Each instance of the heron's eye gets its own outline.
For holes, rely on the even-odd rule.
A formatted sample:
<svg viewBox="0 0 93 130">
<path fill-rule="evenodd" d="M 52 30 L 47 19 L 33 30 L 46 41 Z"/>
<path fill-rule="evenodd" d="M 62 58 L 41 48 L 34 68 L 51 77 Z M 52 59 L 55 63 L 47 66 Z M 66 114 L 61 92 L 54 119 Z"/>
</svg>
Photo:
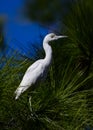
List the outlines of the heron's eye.
<svg viewBox="0 0 93 130">
<path fill-rule="evenodd" d="M 56 35 L 52 35 L 51 38 L 54 38 L 55 36 Z"/>
</svg>

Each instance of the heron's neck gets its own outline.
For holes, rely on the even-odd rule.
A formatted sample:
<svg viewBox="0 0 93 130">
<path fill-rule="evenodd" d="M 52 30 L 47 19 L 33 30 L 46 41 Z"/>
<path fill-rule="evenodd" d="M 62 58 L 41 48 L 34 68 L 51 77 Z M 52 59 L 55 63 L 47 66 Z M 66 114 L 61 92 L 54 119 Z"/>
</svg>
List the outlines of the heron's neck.
<svg viewBox="0 0 93 130">
<path fill-rule="evenodd" d="M 52 59 L 52 49 L 50 45 L 49 46 L 48 42 L 44 41 L 43 43 L 43 47 L 45 52 L 45 59 L 44 57 L 45 62 L 50 64 Z"/>
</svg>

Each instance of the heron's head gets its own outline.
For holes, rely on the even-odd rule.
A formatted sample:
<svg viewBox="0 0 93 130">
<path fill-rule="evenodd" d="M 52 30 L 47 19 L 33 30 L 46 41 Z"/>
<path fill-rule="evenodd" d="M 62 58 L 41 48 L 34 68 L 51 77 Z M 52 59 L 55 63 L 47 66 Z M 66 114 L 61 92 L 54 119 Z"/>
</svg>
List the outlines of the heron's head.
<svg viewBox="0 0 93 130">
<path fill-rule="evenodd" d="M 49 33 L 51 34 L 47 34 L 44 39 L 45 42 L 50 42 L 51 41 L 58 40 L 60 38 L 66 38 L 68 36 L 57 35 L 53 33 Z"/>
</svg>

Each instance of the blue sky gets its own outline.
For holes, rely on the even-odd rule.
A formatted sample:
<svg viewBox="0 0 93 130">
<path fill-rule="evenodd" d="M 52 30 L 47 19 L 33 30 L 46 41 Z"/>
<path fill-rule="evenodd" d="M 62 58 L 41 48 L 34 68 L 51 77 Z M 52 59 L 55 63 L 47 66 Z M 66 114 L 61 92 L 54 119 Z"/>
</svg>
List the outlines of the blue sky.
<svg viewBox="0 0 93 130">
<path fill-rule="evenodd" d="M 35 22 L 28 21 L 27 19 L 23 17 L 24 11 L 23 13 L 24 4 L 25 6 L 24 0 L 0 0 L 0 16 L 4 16 L 6 19 L 3 30 L 4 38 L 5 45 L 7 45 L 7 50 L 5 51 L 5 55 L 7 56 L 11 56 L 11 48 L 13 51 L 16 50 L 22 55 L 30 58 L 34 56 L 35 54 L 34 50 L 32 45 L 34 45 L 38 47 L 42 47 L 42 40 L 47 33 L 49 32 L 48 28 L 46 28 L 42 26 Z"/>
</svg>

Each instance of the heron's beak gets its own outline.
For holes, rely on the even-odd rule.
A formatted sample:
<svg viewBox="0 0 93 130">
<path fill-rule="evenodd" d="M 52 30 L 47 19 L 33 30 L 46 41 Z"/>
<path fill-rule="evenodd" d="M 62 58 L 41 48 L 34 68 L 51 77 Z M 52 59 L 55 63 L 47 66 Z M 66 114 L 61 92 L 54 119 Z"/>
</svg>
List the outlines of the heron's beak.
<svg viewBox="0 0 93 130">
<path fill-rule="evenodd" d="M 69 36 L 58 36 L 58 38 L 67 38 Z"/>
<path fill-rule="evenodd" d="M 56 36 L 56 40 L 62 38 L 67 38 L 69 36 Z"/>
</svg>

